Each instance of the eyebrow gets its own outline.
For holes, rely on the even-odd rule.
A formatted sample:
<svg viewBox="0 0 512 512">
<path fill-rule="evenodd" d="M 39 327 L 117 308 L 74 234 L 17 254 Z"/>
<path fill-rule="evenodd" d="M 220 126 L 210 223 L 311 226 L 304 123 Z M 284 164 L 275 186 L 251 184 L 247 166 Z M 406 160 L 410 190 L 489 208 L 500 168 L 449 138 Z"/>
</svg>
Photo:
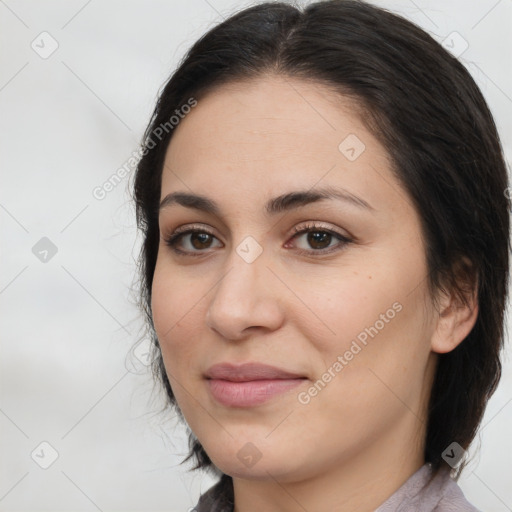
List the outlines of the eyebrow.
<svg viewBox="0 0 512 512">
<path fill-rule="evenodd" d="M 361 209 L 375 211 L 375 209 L 365 200 L 343 189 L 338 189 L 330 187 L 325 187 L 312 190 L 306 190 L 292 191 L 273 198 L 268 201 L 265 206 L 265 211 L 271 215 L 295 209 L 306 205 L 324 200 L 338 200 L 346 202 Z M 221 215 L 221 210 L 215 201 L 205 196 L 180 191 L 167 194 L 162 200 L 159 207 L 160 210 L 171 205 L 176 204 L 208 213 L 219 216 Z"/>
</svg>

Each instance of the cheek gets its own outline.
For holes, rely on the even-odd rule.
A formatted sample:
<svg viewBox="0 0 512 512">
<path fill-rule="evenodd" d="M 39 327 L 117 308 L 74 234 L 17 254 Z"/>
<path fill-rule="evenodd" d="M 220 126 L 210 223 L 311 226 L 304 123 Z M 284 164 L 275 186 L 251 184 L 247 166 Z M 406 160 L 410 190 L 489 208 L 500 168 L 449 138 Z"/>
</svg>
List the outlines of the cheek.
<svg viewBox="0 0 512 512">
<path fill-rule="evenodd" d="M 179 269 L 168 269 L 157 263 L 153 280 L 151 305 L 153 321 L 162 352 L 166 368 L 174 374 L 179 373 L 185 359 L 189 360 L 192 356 L 194 345 L 191 341 L 198 338 L 193 333 L 202 327 L 197 315 L 204 314 L 205 302 L 200 300 L 205 294 L 198 285 L 191 284 L 190 279 L 180 273 Z"/>
<path fill-rule="evenodd" d="M 370 280 L 367 273 L 330 282 L 310 297 L 321 322 L 311 314 L 302 317 L 300 331 L 314 346 L 305 347 L 305 351 L 312 363 L 313 373 L 310 385 L 300 396 L 294 424 L 299 437 L 327 452 L 332 439 L 339 439 L 338 445 L 345 447 L 357 445 L 362 438 L 370 439 L 401 416 L 420 409 L 419 400 L 425 382 L 424 375 L 429 353 L 428 333 L 424 328 L 424 288 L 420 286 L 411 294 L 410 279 L 402 274 L 398 277 L 390 272 L 373 273 Z M 331 440 L 320 448 L 318 437 Z"/>
<path fill-rule="evenodd" d="M 381 368 L 391 376 L 399 367 L 400 371 L 418 369 L 424 363 L 429 351 L 429 337 L 431 332 L 426 305 L 427 293 L 422 255 L 410 252 L 408 261 L 398 261 L 393 253 L 387 258 L 382 254 L 371 261 L 362 258 L 337 270 L 330 269 L 329 273 L 317 272 L 315 276 L 293 281 L 294 292 L 303 304 L 296 302 L 294 319 L 302 338 L 309 341 L 312 364 L 316 377 L 335 364 L 339 356 L 343 357 L 343 364 L 351 367 L 349 373 L 361 379 L 360 371 L 367 379 L 369 368 Z"/>
<path fill-rule="evenodd" d="M 363 342 L 369 338 L 368 329 L 371 333 L 388 331 L 389 324 L 394 323 L 403 309 L 402 305 L 403 297 L 400 286 L 388 272 L 379 274 L 379 270 L 371 272 L 339 270 L 332 270 L 327 274 L 294 281 L 293 289 L 300 302 L 296 301 L 295 312 L 303 311 L 302 315 L 296 315 L 295 319 L 301 322 L 300 331 L 319 348 L 338 352 L 348 347 L 352 339 L 358 339 Z"/>
<path fill-rule="evenodd" d="M 195 401 L 190 399 L 190 396 L 199 396 L 196 388 L 198 380 L 199 371 L 197 367 L 198 353 L 207 350 L 207 346 L 202 349 L 197 345 L 202 338 L 200 332 L 202 324 L 197 315 L 205 315 L 205 304 L 204 297 L 207 291 L 200 288 L 200 282 L 196 285 L 177 268 L 169 268 L 157 264 L 153 281 L 152 292 L 152 311 L 153 321 L 160 346 L 165 369 L 175 398 L 180 409 L 187 419 L 193 418 L 196 413 L 194 409 Z"/>
</svg>

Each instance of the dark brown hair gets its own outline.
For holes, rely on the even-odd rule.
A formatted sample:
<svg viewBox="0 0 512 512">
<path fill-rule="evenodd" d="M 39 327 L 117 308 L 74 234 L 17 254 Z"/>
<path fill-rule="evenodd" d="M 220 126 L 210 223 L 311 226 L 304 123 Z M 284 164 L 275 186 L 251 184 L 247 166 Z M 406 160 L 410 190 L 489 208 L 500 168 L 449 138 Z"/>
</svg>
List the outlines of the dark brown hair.
<svg viewBox="0 0 512 512">
<path fill-rule="evenodd" d="M 428 285 L 433 299 L 442 291 L 450 291 L 465 302 L 473 285 L 477 285 L 479 312 L 475 326 L 465 340 L 453 351 L 439 356 L 429 407 L 424 457 L 437 470 L 446 465 L 440 454 L 455 440 L 466 450 L 474 438 L 488 400 L 494 391 L 501 376 L 500 353 L 504 337 L 504 315 L 507 293 L 510 243 L 508 181 L 501 145 L 493 118 L 479 89 L 464 66 L 423 30 L 401 17 L 362 1 L 348 0 L 328 0 L 311 4 L 302 9 L 283 3 L 265 3 L 240 11 L 209 31 L 192 46 L 162 90 L 143 142 L 144 154 L 136 171 L 134 190 L 138 225 L 143 235 L 143 245 L 140 256 L 141 302 L 155 350 L 155 372 L 165 387 L 170 403 L 176 405 L 163 362 L 151 315 L 151 289 L 159 242 L 158 210 L 165 153 L 173 132 L 170 128 L 155 141 L 155 131 L 169 120 L 173 113 L 193 97 L 200 103 L 202 97 L 224 84 L 273 74 L 317 82 L 353 99 L 368 127 L 387 149 L 393 164 L 393 171 L 421 217 L 428 267 Z M 189 458 L 195 458 L 197 468 L 215 469 L 200 443 L 191 432 Z"/>
</svg>

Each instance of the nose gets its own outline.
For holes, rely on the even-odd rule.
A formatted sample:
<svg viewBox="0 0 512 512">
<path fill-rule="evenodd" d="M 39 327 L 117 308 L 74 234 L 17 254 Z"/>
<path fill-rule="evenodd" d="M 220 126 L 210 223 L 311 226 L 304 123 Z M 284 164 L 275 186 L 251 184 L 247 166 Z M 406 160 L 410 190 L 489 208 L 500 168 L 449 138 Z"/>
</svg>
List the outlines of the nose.
<svg viewBox="0 0 512 512">
<path fill-rule="evenodd" d="M 206 315 L 206 323 L 209 328 L 215 331 L 224 338 L 233 341 L 243 339 L 258 330 L 269 331 L 278 329 L 283 324 L 283 317 L 282 304 L 279 299 L 279 285 L 283 286 L 271 270 L 267 267 L 268 263 L 262 254 L 255 261 L 248 263 L 235 252 L 227 264 L 227 269 L 210 295 L 211 299 Z"/>
</svg>

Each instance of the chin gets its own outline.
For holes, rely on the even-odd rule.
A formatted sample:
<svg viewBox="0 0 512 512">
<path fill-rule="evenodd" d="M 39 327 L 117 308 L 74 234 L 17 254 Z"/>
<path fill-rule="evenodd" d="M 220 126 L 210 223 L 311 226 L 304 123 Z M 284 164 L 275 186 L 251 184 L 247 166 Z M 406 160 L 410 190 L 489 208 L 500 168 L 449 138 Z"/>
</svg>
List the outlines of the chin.
<svg viewBox="0 0 512 512">
<path fill-rule="evenodd" d="M 232 477 L 250 480 L 268 480 L 271 478 L 282 480 L 286 480 L 300 471 L 300 468 L 296 466 L 301 462 L 295 458 L 292 450 L 288 453 L 284 453 L 276 449 L 277 447 L 270 445 L 259 449 L 252 442 L 242 443 L 235 441 L 231 445 L 242 445 L 241 449 L 235 450 L 230 447 L 220 452 L 218 444 L 211 453 L 207 451 L 210 458 L 217 468 L 218 468 L 224 473 Z"/>
</svg>

